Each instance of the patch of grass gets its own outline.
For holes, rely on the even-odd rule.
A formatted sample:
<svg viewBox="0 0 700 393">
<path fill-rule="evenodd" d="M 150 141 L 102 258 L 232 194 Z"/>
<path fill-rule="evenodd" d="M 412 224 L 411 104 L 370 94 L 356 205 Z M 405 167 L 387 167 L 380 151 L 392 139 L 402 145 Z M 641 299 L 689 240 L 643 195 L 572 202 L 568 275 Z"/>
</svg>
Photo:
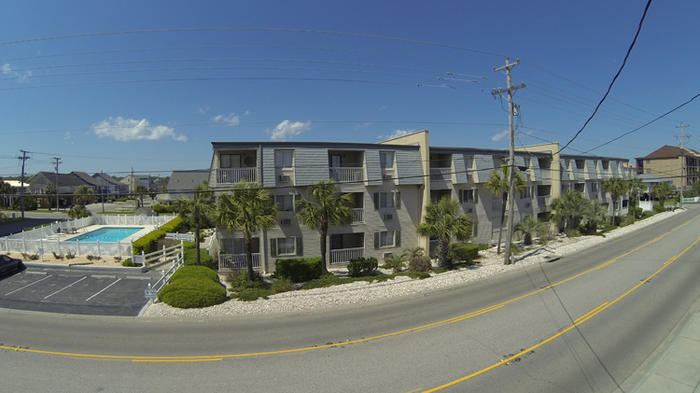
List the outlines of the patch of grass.
<svg viewBox="0 0 700 393">
<path fill-rule="evenodd" d="M 267 299 L 271 295 L 275 293 L 272 289 L 268 288 L 247 288 L 249 289 L 244 289 L 232 294 L 232 298 L 235 298 L 242 301 L 254 301 L 260 298 Z"/>
</svg>

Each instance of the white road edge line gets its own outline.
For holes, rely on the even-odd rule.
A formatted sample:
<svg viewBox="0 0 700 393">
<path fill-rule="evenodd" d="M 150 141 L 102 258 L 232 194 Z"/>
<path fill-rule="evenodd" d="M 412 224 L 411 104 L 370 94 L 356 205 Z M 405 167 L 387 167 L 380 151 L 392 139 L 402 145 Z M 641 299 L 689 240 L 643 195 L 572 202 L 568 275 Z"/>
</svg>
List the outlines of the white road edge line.
<svg viewBox="0 0 700 393">
<path fill-rule="evenodd" d="M 90 300 L 108 289 L 117 283 L 122 280 L 122 278 L 118 278 L 118 279 L 107 286 L 98 292 L 89 297 L 85 300 L 86 302 L 90 301 Z"/>
<path fill-rule="evenodd" d="M 48 275 L 38 280 L 19 288 L 9 292 L 4 295 L 6 296 L 19 291 L 49 278 L 53 276 L 52 275 Z"/>
<path fill-rule="evenodd" d="M 66 289 L 71 287 L 81 281 L 87 278 L 87 276 L 83 276 L 83 277 L 76 281 L 54 292 L 44 297 L 43 300 L 44 300 L 52 296 L 61 292 Z"/>
</svg>

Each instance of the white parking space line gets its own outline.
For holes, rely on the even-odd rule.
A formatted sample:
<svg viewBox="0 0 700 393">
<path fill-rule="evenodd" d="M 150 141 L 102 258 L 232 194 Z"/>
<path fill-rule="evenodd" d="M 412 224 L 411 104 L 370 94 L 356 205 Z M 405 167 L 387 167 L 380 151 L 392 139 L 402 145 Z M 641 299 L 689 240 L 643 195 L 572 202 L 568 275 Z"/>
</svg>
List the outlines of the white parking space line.
<svg viewBox="0 0 700 393">
<path fill-rule="evenodd" d="M 139 280 L 151 280 L 151 277 L 143 276 L 127 276 L 124 278 L 128 279 Z"/>
<path fill-rule="evenodd" d="M 123 279 L 119 278 L 118 279 L 107 286 L 98 292 L 94 294 L 86 299 L 86 302 L 90 301 L 90 300 L 108 289 Z"/>
<path fill-rule="evenodd" d="M 28 271 L 25 271 L 24 274 L 41 275 L 46 275 L 49 273 L 45 272 Z"/>
<path fill-rule="evenodd" d="M 92 274 L 91 277 L 96 278 L 105 278 L 114 279 L 117 277 L 114 275 L 96 274 Z"/>
<path fill-rule="evenodd" d="M 45 277 L 31 283 L 19 288 L 9 292 L 4 295 L 6 296 L 12 294 L 21 290 L 29 287 L 53 276 L 49 275 Z"/>
<path fill-rule="evenodd" d="M 54 292 L 48 295 L 43 298 L 44 300 L 52 296 L 61 292 L 66 289 L 67 289 L 80 282 L 87 278 L 87 276 L 83 276 L 83 277 L 76 281 Z"/>
</svg>

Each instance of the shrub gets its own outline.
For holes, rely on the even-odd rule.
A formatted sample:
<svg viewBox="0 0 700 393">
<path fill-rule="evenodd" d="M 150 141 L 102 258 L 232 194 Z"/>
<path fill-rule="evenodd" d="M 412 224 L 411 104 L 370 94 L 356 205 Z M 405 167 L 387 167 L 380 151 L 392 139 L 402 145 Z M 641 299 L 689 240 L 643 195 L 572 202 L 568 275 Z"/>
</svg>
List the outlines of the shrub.
<svg viewBox="0 0 700 393">
<path fill-rule="evenodd" d="M 136 265 L 136 264 L 132 262 L 131 258 L 127 258 L 123 261 L 122 262 L 122 266 L 127 267 L 137 267 L 141 265 Z"/>
<path fill-rule="evenodd" d="M 653 211 L 656 213 L 660 213 L 666 211 L 666 208 L 663 206 L 658 202 L 654 202 L 653 207 Z"/>
<path fill-rule="evenodd" d="M 569 229 L 565 231 L 566 236 L 571 238 L 574 237 L 580 237 L 581 235 L 580 231 L 577 229 Z"/>
<path fill-rule="evenodd" d="M 170 205 L 156 204 L 152 206 L 152 211 L 159 214 L 171 213 L 175 213 L 177 211 L 176 210 L 175 206 Z"/>
<path fill-rule="evenodd" d="M 184 242 L 184 253 L 185 265 L 196 265 L 196 246 L 194 242 Z M 207 249 L 200 248 L 200 258 L 201 266 L 205 266 L 212 269 L 218 269 L 218 263 L 212 258 Z"/>
<path fill-rule="evenodd" d="M 310 281 L 306 283 L 303 287 L 303 289 L 307 289 L 322 288 L 342 284 L 343 280 L 330 273 L 324 275 L 319 278 Z"/>
<path fill-rule="evenodd" d="M 262 288 L 252 288 L 248 289 L 245 289 L 235 293 L 232 297 L 236 298 L 242 301 L 254 301 L 259 298 L 268 299 L 268 295 L 269 296 L 275 293 L 270 289 Z"/>
<path fill-rule="evenodd" d="M 642 214 L 642 218 L 645 219 L 650 217 L 654 215 L 656 213 L 652 211 L 646 211 Z"/>
<path fill-rule="evenodd" d="M 91 216 L 91 212 L 84 206 L 80 205 L 76 205 L 71 208 L 68 212 L 68 217 L 75 219 Z"/>
<path fill-rule="evenodd" d="M 159 291 L 158 296 L 159 300 L 171 306 L 179 308 L 195 308 L 206 307 L 222 303 L 227 300 L 226 292 L 225 288 L 215 281 L 206 278 L 192 277 L 185 277 L 168 283 L 168 284 Z"/>
<path fill-rule="evenodd" d="M 166 233 L 171 233 L 175 232 L 181 228 L 183 224 L 183 219 L 178 216 L 162 226 L 158 229 L 153 231 L 138 239 L 133 244 L 133 254 L 150 253 L 156 251 L 158 246 L 158 241 L 163 238 L 164 238 Z"/>
<path fill-rule="evenodd" d="M 408 261 L 408 271 L 413 272 L 426 272 L 432 270 L 432 265 L 430 259 L 426 256 L 424 251 L 422 247 L 417 247 L 407 250 L 405 254 L 404 254 Z"/>
<path fill-rule="evenodd" d="M 65 257 L 61 254 L 57 254 L 54 252 L 52 252 L 53 255 L 55 259 L 59 260 L 63 260 L 64 258 Z"/>
<path fill-rule="evenodd" d="M 321 258 L 294 258 L 292 259 L 277 259 L 275 263 L 275 276 L 279 278 L 287 278 L 295 283 L 309 281 L 321 277 L 322 271 Z"/>
<path fill-rule="evenodd" d="M 66 260 L 67 259 L 71 259 L 75 258 L 76 254 L 72 253 L 69 251 L 67 251 L 65 255 Z"/>
<path fill-rule="evenodd" d="M 403 256 L 392 255 L 391 257 L 385 258 L 382 268 L 388 269 L 392 269 L 393 273 L 398 273 L 402 271 L 404 267 L 405 261 Z"/>
<path fill-rule="evenodd" d="M 90 261 L 95 260 L 99 260 L 102 258 L 99 256 L 87 255 L 87 259 Z"/>
<path fill-rule="evenodd" d="M 621 219 L 620 226 L 625 226 L 633 224 L 636 221 L 635 218 L 634 214 L 630 215 L 628 215 Z"/>
<path fill-rule="evenodd" d="M 36 198 L 35 198 L 31 196 L 25 196 L 24 199 L 24 210 L 27 211 L 32 210 L 36 210 L 37 208 L 37 203 Z M 21 210 L 21 198 L 16 198 L 13 203 L 12 205 L 12 209 L 15 210 Z"/>
<path fill-rule="evenodd" d="M 36 260 L 40 259 L 40 255 L 38 254 L 32 254 L 28 255 L 28 257 L 30 260 Z"/>
<path fill-rule="evenodd" d="M 122 258 L 119 256 L 115 256 L 113 257 L 115 262 L 117 262 L 117 263 L 121 261 Z"/>
<path fill-rule="evenodd" d="M 264 288 L 270 285 L 263 281 L 262 276 L 258 272 L 254 272 L 253 281 L 247 279 L 247 272 L 243 271 L 235 271 L 227 274 L 225 279 L 230 285 L 233 291 L 256 288 Z"/>
<path fill-rule="evenodd" d="M 478 245 L 459 242 L 450 244 L 448 252 L 448 257 L 453 260 L 466 262 L 468 264 L 472 264 L 474 260 L 478 258 L 479 247 Z"/>
<path fill-rule="evenodd" d="M 643 209 L 639 207 L 634 207 L 636 208 L 632 208 L 630 212 L 636 219 L 639 219 L 643 217 L 643 213 L 644 213 Z"/>
<path fill-rule="evenodd" d="M 192 278 L 201 278 L 208 279 L 213 281 L 218 282 L 218 274 L 213 270 L 207 267 L 203 266 L 184 266 L 179 269 L 171 276 L 170 281 L 171 282 L 177 281 L 181 279 Z"/>
<path fill-rule="evenodd" d="M 279 293 L 291 291 L 295 289 L 290 279 L 286 278 L 283 278 L 271 284 L 271 288 L 274 293 Z"/>
<path fill-rule="evenodd" d="M 371 257 L 369 258 L 359 258 L 351 260 L 347 265 L 348 273 L 351 277 L 356 277 L 367 276 L 371 275 L 375 273 L 378 267 L 378 263 L 377 258 Z"/>
</svg>

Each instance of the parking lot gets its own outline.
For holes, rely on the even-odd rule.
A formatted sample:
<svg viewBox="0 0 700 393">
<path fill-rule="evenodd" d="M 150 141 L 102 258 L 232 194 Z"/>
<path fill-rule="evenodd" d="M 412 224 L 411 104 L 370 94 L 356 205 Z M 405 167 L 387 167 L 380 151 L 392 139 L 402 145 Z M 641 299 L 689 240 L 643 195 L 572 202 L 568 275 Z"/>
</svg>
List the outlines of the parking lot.
<svg viewBox="0 0 700 393">
<path fill-rule="evenodd" d="M 137 316 L 147 301 L 143 293 L 150 282 L 155 282 L 158 272 L 141 273 L 137 270 L 86 268 L 60 268 L 36 267 L 31 265 L 22 272 L 0 279 L 0 307 L 5 308 L 50 312 L 79 314 Z"/>
</svg>

